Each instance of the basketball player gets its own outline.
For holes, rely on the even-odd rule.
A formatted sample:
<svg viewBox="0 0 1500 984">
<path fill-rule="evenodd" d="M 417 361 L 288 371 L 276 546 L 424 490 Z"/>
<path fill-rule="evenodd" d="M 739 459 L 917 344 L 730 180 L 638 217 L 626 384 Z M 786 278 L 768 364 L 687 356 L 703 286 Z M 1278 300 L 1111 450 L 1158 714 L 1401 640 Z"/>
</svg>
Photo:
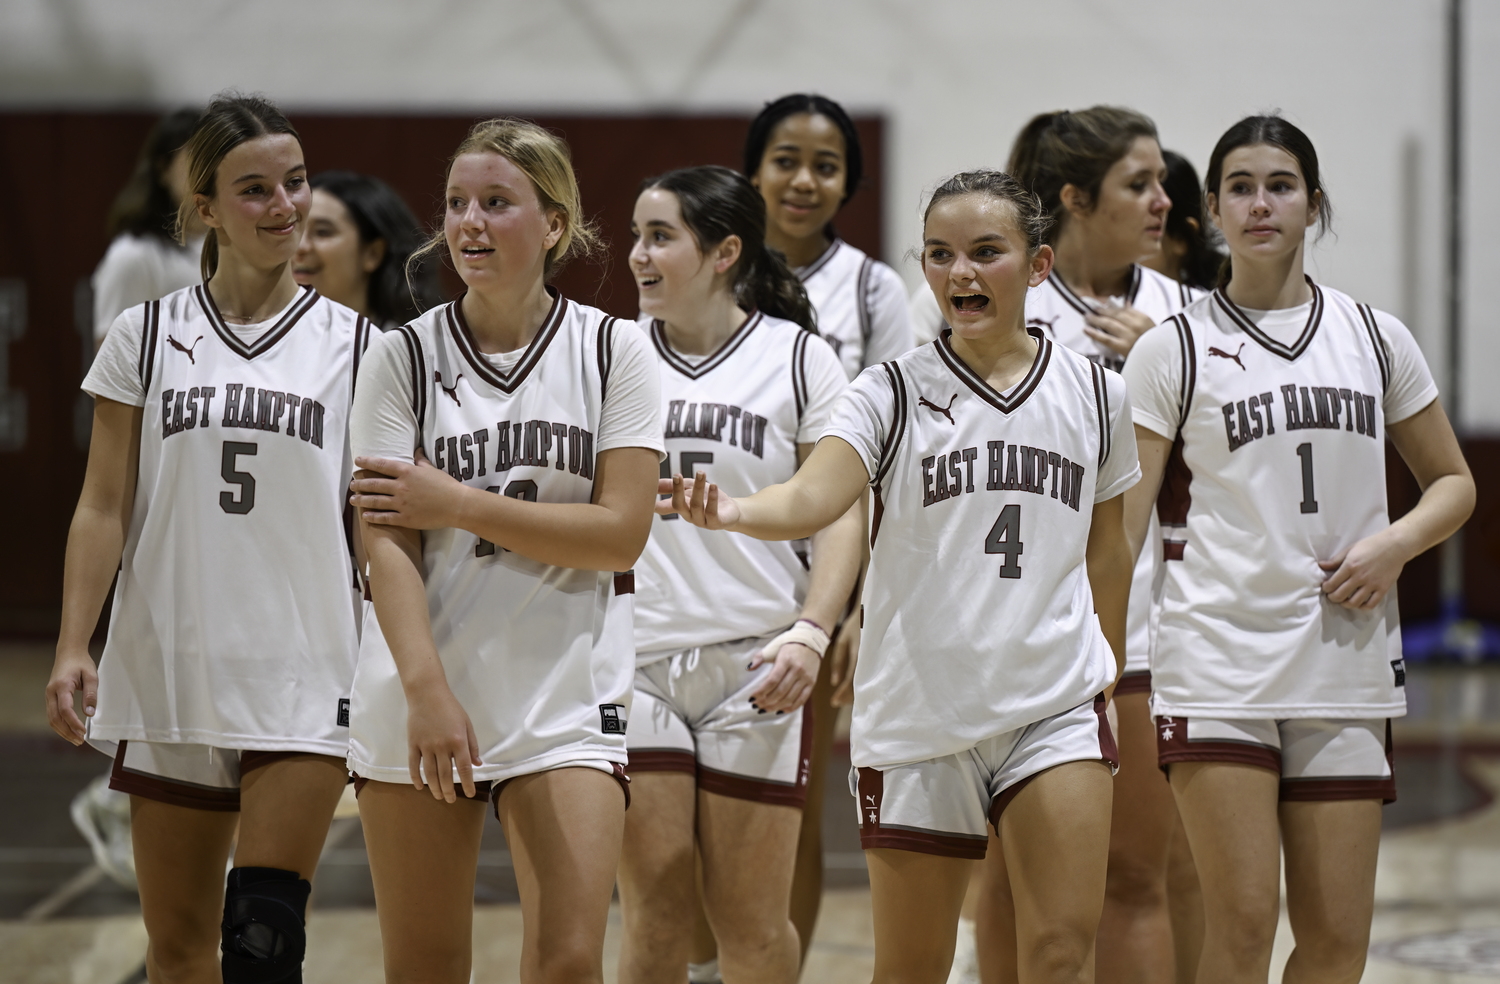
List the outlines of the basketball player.
<svg viewBox="0 0 1500 984">
<path fill-rule="evenodd" d="M 958 174 L 936 189 L 924 219 L 923 269 L 951 327 L 937 342 L 862 373 L 841 398 L 828 433 L 792 480 L 737 501 L 703 479 L 662 481 L 674 498 L 661 506 L 702 525 L 774 540 L 803 536 L 841 517 L 869 482 L 875 497 L 870 567 L 863 594 L 864 646 L 855 677 L 851 788 L 858 797 L 874 907 L 877 981 L 944 981 L 954 952 L 956 925 L 973 861 L 986 855 L 986 821 L 998 828 L 1015 890 L 1021 980 L 1076 979 L 1090 966 L 1104 889 L 1114 744 L 1103 708 L 1122 661 L 1131 561 L 1122 526 L 1122 493 L 1139 476 L 1125 388 L 1118 375 L 1065 349 L 1025 322 L 1025 291 L 1046 279 L 1053 256 L 1043 240 L 1047 218 L 1035 196 L 1000 171 Z"/>
<path fill-rule="evenodd" d="M 182 205 L 208 228 L 202 259 L 203 284 L 127 310 L 116 321 L 82 387 L 97 399 L 86 482 L 69 536 L 61 637 L 47 699 L 52 727 L 75 744 L 87 740 L 114 753 L 113 788 L 130 793 L 136 869 L 149 944 L 146 968 L 151 980 L 197 982 L 301 981 L 306 900 L 333 810 L 346 780 L 347 704 L 356 653 L 355 626 L 347 596 L 351 575 L 341 518 L 351 469 L 346 432 L 354 378 L 371 326 L 367 320 L 295 283 L 290 269 L 310 200 L 297 132 L 274 106 L 259 97 L 222 96 L 212 101 L 187 146 L 189 194 Z M 86 647 L 115 570 L 119 571 L 108 641 L 97 675 Z M 224 869 L 238 820 L 239 831 L 226 893 Z M 74 714 L 73 697 L 81 690 L 87 725 Z"/>
<path fill-rule="evenodd" d="M 796 981 L 801 956 L 788 909 L 813 740 L 811 696 L 830 631 L 844 611 L 862 560 L 863 513 L 859 507 L 813 537 L 810 570 L 789 543 L 720 536 L 662 516 L 637 567 L 635 696 L 629 744 L 633 800 L 620 872 L 624 940 L 621 981 L 653 982 L 680 978 L 687 959 L 696 904 L 695 840 L 701 850 L 704 900 L 727 980 Z M 846 379 L 836 354 L 818 337 L 804 288 L 777 253 L 766 249 L 763 200 L 745 177 L 727 168 L 697 166 L 647 181 L 635 205 L 630 263 L 639 291 L 642 326 L 660 354 L 667 454 L 662 470 L 705 471 L 725 488 L 742 495 L 791 477 L 823 432 Z"/>
<path fill-rule="evenodd" d="M 359 801 L 373 876 L 388 979 L 463 983 L 470 979 L 473 888 L 487 798 L 504 826 L 516 871 L 525 928 L 520 977 L 531 982 L 601 982 L 603 940 L 628 801 L 624 771 L 633 671 L 628 573 L 649 536 L 662 439 L 656 365 L 641 331 L 557 294 L 545 281 L 571 253 L 592 248 L 566 143 L 533 123 L 501 119 L 475 124 L 448 169 L 444 228 L 428 249 L 444 247 L 468 289 L 463 297 L 377 338 L 360 377 L 352 442 L 364 477 L 353 483 L 370 562 L 374 618 L 366 620 L 352 699 L 350 769 L 364 781 Z"/>
<path fill-rule="evenodd" d="M 864 158 L 856 126 L 837 101 L 798 92 L 768 103 L 749 126 L 744 149 L 744 170 L 765 199 L 768 245 L 782 252 L 804 286 L 817 318 L 818 332 L 833 346 L 850 380 L 866 367 L 898 357 L 913 346 L 904 282 L 892 268 L 837 237 L 832 224 L 838 212 L 860 187 Z M 812 699 L 815 732 L 812 767 L 800 834 L 792 910 L 805 958 L 822 900 L 822 812 L 825 768 L 831 747 L 838 706 L 849 704 L 859 635 L 856 619 L 841 622 Z"/>
<path fill-rule="evenodd" d="M 1139 335 L 1198 296 L 1196 291 L 1143 265 L 1158 254 L 1172 203 L 1161 186 L 1167 171 L 1152 120 L 1132 110 L 1098 105 L 1083 111 L 1038 114 L 1018 134 L 1010 155 L 1009 172 L 1039 196 L 1054 222 L 1049 238 L 1056 259 L 1049 277 L 1026 296 L 1027 322 L 1067 348 L 1105 365 L 1118 369 Z M 1174 820 L 1170 791 L 1155 769 L 1155 738 L 1148 710 L 1153 589 L 1160 563 L 1159 546 L 1141 551 L 1132 580 L 1124 676 L 1113 696 L 1121 763 L 1116 780 L 1106 907 L 1100 925 L 1100 981 L 1156 981 L 1171 975 L 1173 945 L 1165 894 L 1168 851 Z M 988 852 L 976 896 L 977 952 L 985 984 L 1014 981 L 1011 926 L 1013 918 L 1003 851 Z M 937 331 L 943 323 L 930 291 L 912 299 L 920 334 Z"/>
<path fill-rule="evenodd" d="M 1221 137 L 1208 163 L 1206 200 L 1232 258 L 1217 290 L 1142 337 L 1125 368 L 1136 403 L 1144 482 L 1128 499 L 1132 538 L 1139 543 L 1156 497 L 1166 538 L 1166 579 L 1153 667 L 1153 699 L 1161 766 L 1169 776 L 1204 891 L 1205 931 L 1198 982 L 1265 982 L 1279 909 L 1279 857 L 1284 854 L 1288 915 L 1297 944 L 1285 971 L 1288 981 L 1358 981 L 1364 965 L 1373 906 L 1381 804 L 1395 799 L 1389 719 L 1406 712 L 1395 583 L 1405 562 L 1454 533 L 1474 508 L 1474 484 L 1418 347 L 1402 323 L 1304 275 L 1305 233 L 1330 215 L 1314 148 L 1304 133 L 1276 115 L 1242 119 Z M 1416 508 L 1392 524 L 1386 514 L 1384 448 L 1389 436 L 1425 491 Z"/>
</svg>

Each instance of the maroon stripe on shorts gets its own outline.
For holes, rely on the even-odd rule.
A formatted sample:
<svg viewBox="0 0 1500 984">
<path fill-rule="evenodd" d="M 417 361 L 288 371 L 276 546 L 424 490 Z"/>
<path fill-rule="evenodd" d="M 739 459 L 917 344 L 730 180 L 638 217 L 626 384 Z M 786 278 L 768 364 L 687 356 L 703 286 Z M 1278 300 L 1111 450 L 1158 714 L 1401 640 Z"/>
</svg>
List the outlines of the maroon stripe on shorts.
<svg viewBox="0 0 1500 984">
<path fill-rule="evenodd" d="M 1183 762 L 1217 762 L 1242 764 L 1264 768 L 1280 774 L 1282 762 L 1280 750 L 1267 746 L 1248 742 L 1213 740 L 1188 740 L 1188 717 L 1155 717 L 1158 742 L 1158 764 L 1164 773 L 1171 764 Z"/>
<path fill-rule="evenodd" d="M 110 778 L 109 788 L 135 796 L 180 807 L 215 812 L 238 812 L 240 808 L 240 794 L 238 788 L 212 788 L 175 781 L 167 778 L 127 769 L 123 765 L 128 742 L 123 740 L 119 742 Z"/>
<path fill-rule="evenodd" d="M 625 767 L 619 763 L 611 763 L 612 770 L 609 774 L 619 785 L 623 793 L 625 801 L 625 809 L 628 810 L 631 804 L 630 780 Z M 488 793 L 496 820 L 500 822 L 499 800 L 505 788 L 511 783 L 528 776 L 516 776 L 493 783 Z M 574 768 L 590 768 L 585 766 L 569 765 L 561 765 L 558 769 Z M 526 775 L 539 775 L 556 769 L 549 769 L 539 773 L 530 773 Z M 492 784 L 486 783 L 487 788 Z"/>
<path fill-rule="evenodd" d="M 1123 675 L 1116 686 L 1114 693 L 1115 698 L 1133 694 L 1150 694 L 1152 687 L 1152 676 L 1150 670 L 1128 672 Z"/>
<path fill-rule="evenodd" d="M 875 769 L 860 767 L 858 771 L 858 788 L 861 820 L 860 837 L 862 849 L 893 849 L 938 856 L 977 860 L 984 859 L 987 838 L 947 834 L 905 827 L 882 826 L 880 816 L 883 799 L 883 773 Z"/>
<path fill-rule="evenodd" d="M 648 750 L 630 750 L 628 754 L 629 762 L 626 768 L 627 774 L 654 772 L 684 772 L 691 775 L 697 775 L 697 763 L 693 753 L 676 750 L 658 749 Z"/>
<path fill-rule="evenodd" d="M 1377 799 L 1387 804 L 1396 801 L 1395 780 L 1393 776 L 1388 778 L 1358 777 L 1345 778 L 1323 777 L 1300 779 L 1282 779 L 1278 799 L 1283 802 L 1320 802 Z"/>
<path fill-rule="evenodd" d="M 1097 717 L 1100 748 L 1102 759 L 1110 765 L 1112 769 L 1118 769 L 1119 763 L 1119 754 L 1115 738 L 1107 717 L 1108 700 L 1101 692 L 1094 700 L 1093 707 Z"/>
<path fill-rule="evenodd" d="M 768 804 L 789 806 L 800 809 L 805 805 L 807 787 L 804 783 L 790 784 L 770 782 L 717 771 L 700 766 L 697 773 L 697 785 L 700 790 L 731 798 Z"/>
</svg>

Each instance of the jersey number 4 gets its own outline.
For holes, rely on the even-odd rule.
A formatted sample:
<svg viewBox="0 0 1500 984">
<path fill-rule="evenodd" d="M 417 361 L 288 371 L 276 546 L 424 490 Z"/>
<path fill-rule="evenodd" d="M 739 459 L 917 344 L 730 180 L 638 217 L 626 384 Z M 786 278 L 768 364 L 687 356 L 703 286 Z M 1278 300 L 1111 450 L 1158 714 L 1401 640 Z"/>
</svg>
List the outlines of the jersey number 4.
<svg viewBox="0 0 1500 984">
<path fill-rule="evenodd" d="M 536 502 L 538 497 L 538 488 L 535 481 L 527 479 L 512 481 L 505 486 L 503 494 L 508 497 L 514 498 L 530 502 Z M 496 545 L 490 541 L 481 538 L 475 548 L 475 557 L 490 556 L 496 554 Z M 489 486 L 486 491 L 493 493 L 500 493 L 501 489 L 497 486 Z"/>
<path fill-rule="evenodd" d="M 985 554 L 1003 554 L 1004 560 L 999 571 L 999 577 L 1004 578 L 1019 579 L 1022 573 L 1018 560 L 1024 548 L 1021 538 L 1021 508 L 1019 504 L 1010 504 L 1003 507 L 994 525 L 985 540 Z"/>
</svg>

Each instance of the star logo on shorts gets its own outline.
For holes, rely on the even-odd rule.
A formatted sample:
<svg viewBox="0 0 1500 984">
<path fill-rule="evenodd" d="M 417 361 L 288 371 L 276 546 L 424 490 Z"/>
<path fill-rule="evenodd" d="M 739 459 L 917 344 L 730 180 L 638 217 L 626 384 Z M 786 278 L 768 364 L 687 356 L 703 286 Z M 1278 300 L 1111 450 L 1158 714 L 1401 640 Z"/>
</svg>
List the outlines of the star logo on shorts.
<svg viewBox="0 0 1500 984">
<path fill-rule="evenodd" d="M 1172 741 L 1175 731 L 1176 724 L 1174 719 L 1170 718 L 1165 718 L 1161 724 L 1161 740 L 1167 742 Z"/>
<path fill-rule="evenodd" d="M 878 823 L 878 813 L 872 810 L 869 814 L 869 823 L 873 825 L 874 824 Z"/>
</svg>

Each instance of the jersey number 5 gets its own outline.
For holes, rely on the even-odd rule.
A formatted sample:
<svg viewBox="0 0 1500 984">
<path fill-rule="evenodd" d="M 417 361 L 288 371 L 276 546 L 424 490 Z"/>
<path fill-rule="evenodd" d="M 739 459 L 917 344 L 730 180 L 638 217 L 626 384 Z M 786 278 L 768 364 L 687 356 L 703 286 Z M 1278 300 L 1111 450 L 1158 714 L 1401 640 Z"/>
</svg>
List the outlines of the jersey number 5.
<svg viewBox="0 0 1500 984">
<path fill-rule="evenodd" d="M 505 496 L 531 502 L 537 501 L 538 495 L 538 489 L 534 480 L 513 480 L 504 489 Z M 475 557 L 490 556 L 496 554 L 496 545 L 492 542 L 481 538 L 475 548 Z M 498 493 L 502 490 L 497 486 L 489 486 L 486 491 L 493 493 Z"/>
<path fill-rule="evenodd" d="M 226 483 L 239 486 L 238 497 L 230 491 L 220 491 L 219 504 L 224 512 L 232 514 L 246 514 L 252 510 L 255 504 L 256 480 L 251 474 L 237 470 L 237 456 L 242 455 L 255 456 L 258 450 L 256 443 L 224 441 L 221 462 L 221 476 Z"/>
<path fill-rule="evenodd" d="M 1021 539 L 1021 513 L 1019 504 L 1010 504 L 1003 507 L 994 525 L 985 540 L 985 554 L 1000 554 L 1005 557 L 998 574 L 1002 578 L 1019 579 L 1022 573 L 1017 559 L 1022 553 L 1024 548 Z"/>
</svg>

